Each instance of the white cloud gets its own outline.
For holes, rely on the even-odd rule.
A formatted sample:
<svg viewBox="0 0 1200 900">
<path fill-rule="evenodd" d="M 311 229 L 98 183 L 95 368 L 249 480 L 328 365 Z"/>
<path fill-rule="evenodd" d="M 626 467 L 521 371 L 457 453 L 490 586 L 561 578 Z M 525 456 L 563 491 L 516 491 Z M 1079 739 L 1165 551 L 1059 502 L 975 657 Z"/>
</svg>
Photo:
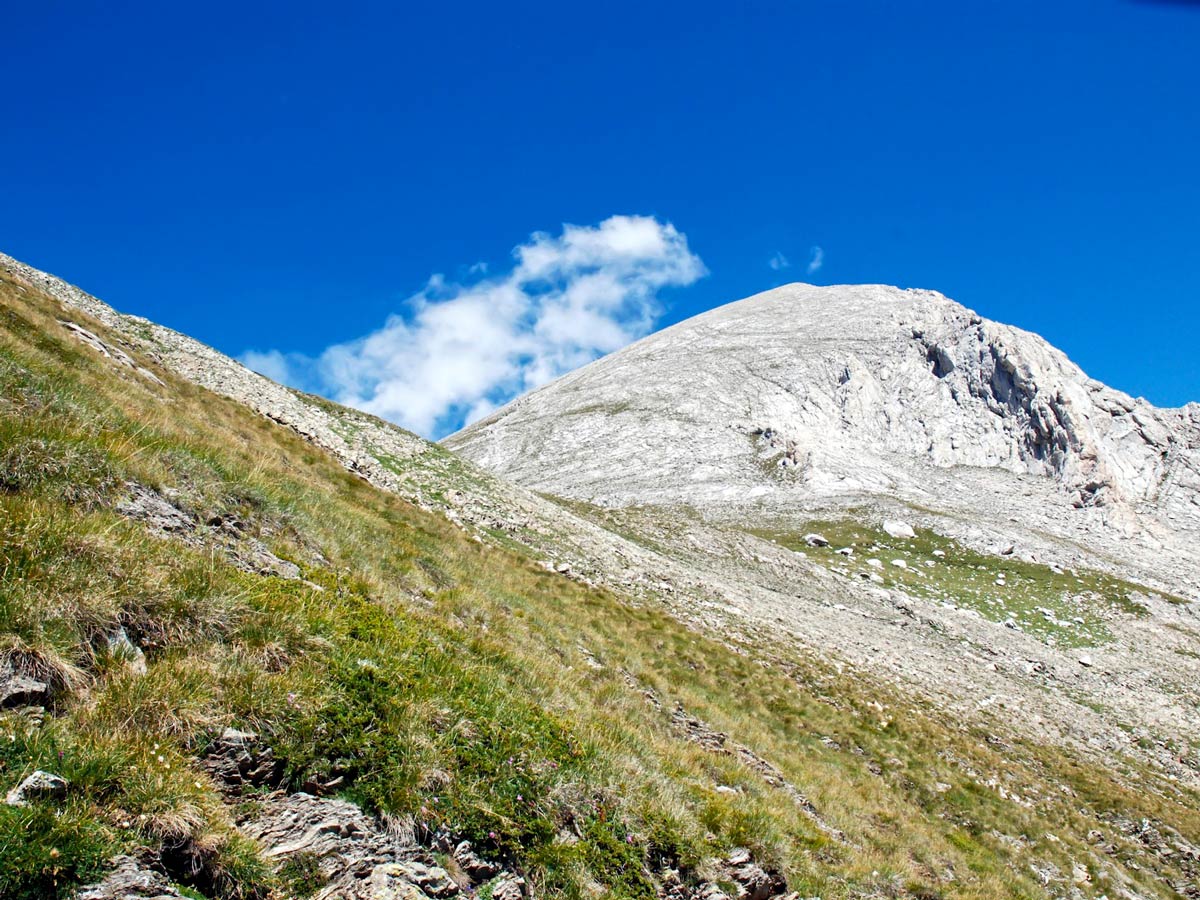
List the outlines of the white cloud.
<svg viewBox="0 0 1200 900">
<path fill-rule="evenodd" d="M 772 270 L 779 271 L 790 267 L 790 262 L 784 254 L 780 252 L 776 252 L 768 261 L 768 265 Z"/>
<path fill-rule="evenodd" d="M 813 246 L 810 250 L 810 258 L 806 268 L 807 274 L 812 275 L 823 267 L 825 253 L 821 246 Z"/>
<path fill-rule="evenodd" d="M 656 297 L 661 288 L 691 284 L 705 274 L 704 264 L 689 250 L 685 234 L 649 216 L 613 216 L 594 226 L 565 225 L 557 237 L 540 231 L 513 251 L 514 267 L 505 274 L 464 284 L 450 283 L 437 274 L 379 329 L 359 339 L 327 348 L 316 359 L 273 351 L 244 353 L 241 361 L 274 379 L 330 395 L 340 402 L 376 414 L 424 435 L 439 436 L 484 416 L 512 398 L 649 333 L 662 311 Z"/>
<path fill-rule="evenodd" d="M 291 383 L 295 380 L 287 357 L 276 349 L 263 352 L 250 350 L 241 354 L 240 361 L 247 367 L 275 381 L 282 383 Z"/>
</svg>

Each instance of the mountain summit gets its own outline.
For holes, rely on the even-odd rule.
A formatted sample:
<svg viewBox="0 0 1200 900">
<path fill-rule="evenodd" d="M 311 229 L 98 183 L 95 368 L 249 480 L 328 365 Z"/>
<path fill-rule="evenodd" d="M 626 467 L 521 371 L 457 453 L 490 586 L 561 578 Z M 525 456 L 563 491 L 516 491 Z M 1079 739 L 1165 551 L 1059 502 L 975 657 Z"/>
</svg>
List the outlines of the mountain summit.
<svg viewBox="0 0 1200 900">
<path fill-rule="evenodd" d="M 781 491 L 885 490 L 910 481 L 920 465 L 995 468 L 1056 478 L 1076 507 L 1127 501 L 1193 501 L 1200 486 L 1200 404 L 1164 411 L 1091 379 L 1062 353 L 1034 334 L 985 319 L 936 292 L 871 285 L 819 287 L 794 283 L 711 311 L 664 330 L 519 400 L 446 441 L 482 463 L 548 490 L 625 498 L 650 494 L 724 503 Z"/>
<path fill-rule="evenodd" d="M 743 515 L 750 509 L 784 512 L 807 506 L 885 497 L 945 511 L 1035 521 L 1060 534 L 1094 533 L 1101 542 L 1134 536 L 1155 550 L 1200 527 L 1200 404 L 1163 410 L 1091 379 L 1061 352 L 1035 334 L 988 320 L 937 292 L 875 285 L 829 286 L 791 284 L 721 307 L 664 330 L 535 391 L 446 440 L 447 446 L 507 478 L 542 491 L 606 505 L 679 504 Z"/>
</svg>

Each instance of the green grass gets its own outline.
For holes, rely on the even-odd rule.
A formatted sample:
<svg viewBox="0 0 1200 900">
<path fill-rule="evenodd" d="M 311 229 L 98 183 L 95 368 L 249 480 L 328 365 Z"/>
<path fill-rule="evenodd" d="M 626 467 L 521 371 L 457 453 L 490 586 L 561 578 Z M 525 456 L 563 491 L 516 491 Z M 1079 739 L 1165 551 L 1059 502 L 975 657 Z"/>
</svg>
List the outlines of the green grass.
<svg viewBox="0 0 1200 900">
<path fill-rule="evenodd" d="M 347 798 L 427 832 L 443 826 L 518 869 L 541 897 L 651 897 L 662 867 L 700 879 L 714 857 L 744 845 L 804 895 L 992 898 L 1045 896 L 1030 861 L 1070 872 L 1073 860 L 1094 858 L 1085 834 L 1099 828 L 1119 851 L 1105 862 L 1146 897 L 1170 897 L 1163 879 L 1179 877 L 1178 861 L 1157 857 L 1110 826 L 1116 813 L 1200 834 L 1197 797 L 1124 759 L 1100 769 L 1060 750 L 992 736 L 991 727 L 944 718 L 903 694 L 808 656 L 698 634 L 657 609 L 553 575 L 517 552 L 483 546 L 445 520 L 370 487 L 286 429 L 163 372 L 163 389 L 80 348 L 57 324 L 54 303 L 0 283 L 0 654 L 20 670 L 52 682 L 56 698 L 43 719 L 0 712 L 0 788 L 6 789 L 39 766 L 70 780 L 67 800 L 0 810 L 0 897 L 66 897 L 118 851 L 159 855 L 177 882 L 208 898 L 298 897 L 315 888 L 311 859 L 276 873 L 235 826 L 234 804 L 261 801 L 224 796 L 196 763 L 222 728 L 230 725 L 262 734 L 284 765 L 284 788 L 339 778 Z M 130 480 L 160 490 L 202 524 L 217 514 L 236 513 L 250 535 L 302 567 L 304 581 L 247 574 L 203 524 L 186 539 L 156 536 L 113 510 Z M 790 798 L 731 755 L 713 754 L 685 740 L 669 723 L 676 702 L 771 761 L 848 840 L 828 838 Z M 106 652 L 105 636 L 119 626 L 146 652 L 148 671 L 141 676 Z M 661 709 L 630 688 L 629 679 L 657 694 Z"/>
<path fill-rule="evenodd" d="M 1112 639 L 1105 620 L 1114 615 L 1145 616 L 1144 599 L 1151 596 L 1177 603 L 1179 598 L 1100 572 L 1085 569 L 1056 571 L 1050 566 L 1024 561 L 1015 556 L 984 554 L 928 529 L 920 529 L 914 538 L 893 538 L 880 528 L 850 518 L 833 521 L 812 521 L 793 531 L 755 530 L 756 535 L 801 553 L 848 577 L 877 574 L 881 588 L 898 588 L 913 596 L 970 609 L 995 622 L 1007 622 L 1049 644 L 1064 647 L 1098 646 Z M 809 547 L 803 536 L 815 532 L 830 540 L 827 547 Z M 850 558 L 836 552 L 846 547 L 854 551 Z M 894 566 L 893 560 L 904 560 L 905 568 Z M 880 567 L 867 564 L 870 559 L 878 560 Z"/>
</svg>

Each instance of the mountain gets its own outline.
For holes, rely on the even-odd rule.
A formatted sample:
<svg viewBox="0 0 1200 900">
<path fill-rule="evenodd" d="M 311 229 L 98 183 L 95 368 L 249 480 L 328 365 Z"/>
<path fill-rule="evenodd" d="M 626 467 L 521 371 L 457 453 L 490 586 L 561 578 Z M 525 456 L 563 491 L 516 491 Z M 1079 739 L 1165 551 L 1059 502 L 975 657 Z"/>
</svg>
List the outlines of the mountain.
<svg viewBox="0 0 1200 900">
<path fill-rule="evenodd" d="M 446 440 L 446 446 L 507 478 L 535 489 L 607 506 L 687 504 L 722 518 L 785 515 L 804 508 L 846 507 L 881 497 L 1002 528 L 1009 519 L 1141 564 L 1152 574 L 1170 557 L 1169 582 L 1198 587 L 1200 528 L 1200 404 L 1163 410 L 1090 379 L 1062 353 L 1034 334 L 993 322 L 934 292 L 873 285 L 819 287 L 795 284 L 733 303 L 666 329 L 530 394 Z"/>
<path fill-rule="evenodd" d="M 1096 387 L 1037 339 L 985 324 L 1009 349 L 1011 379 L 975 371 L 969 339 L 938 329 L 962 310 L 935 296 L 900 298 L 892 332 L 868 301 L 893 289 L 852 288 L 843 323 L 792 329 L 791 346 L 848 346 L 841 368 L 865 387 L 835 415 L 821 394 L 842 378 L 814 353 L 794 354 L 765 319 L 749 336 L 738 304 L 677 327 L 545 388 L 449 442 L 487 467 L 364 414 L 277 385 L 186 336 L 114 309 L 63 281 L 0 255 L 0 786 L 0 897 L 41 897 L 495 897 L 843 898 L 1191 896 L 1200 878 L 1200 633 L 1187 550 L 1193 411 L 1159 411 Z M 713 357 L 682 352 L 715 322 L 729 343 Z M 536 466 L 478 452 L 521 440 Z M 924 404 L 929 444 L 902 413 L 904 403 Z M 575 384 L 594 401 L 556 414 Z M 952 393 L 940 407 L 927 397 L 926 382 Z M 1042 369 L 1023 370 L 1026 338 Z M 928 316 L 921 338 L 912 336 L 914 310 Z M 775 370 L 753 351 L 774 346 Z M 516 416 L 539 403 L 543 418 Z M 961 442 L 981 435 L 980 455 Z"/>
</svg>

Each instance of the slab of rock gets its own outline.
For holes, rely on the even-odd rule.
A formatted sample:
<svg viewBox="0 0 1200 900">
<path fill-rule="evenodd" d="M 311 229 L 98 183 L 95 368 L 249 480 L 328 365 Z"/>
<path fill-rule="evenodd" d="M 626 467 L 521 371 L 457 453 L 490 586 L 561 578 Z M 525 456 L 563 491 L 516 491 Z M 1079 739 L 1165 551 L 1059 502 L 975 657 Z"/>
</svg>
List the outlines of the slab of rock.
<svg viewBox="0 0 1200 900">
<path fill-rule="evenodd" d="M 450 897 L 460 892 L 458 885 L 444 869 L 435 865 L 429 865 L 417 860 L 406 860 L 388 866 L 389 871 L 394 876 L 403 878 L 419 887 L 428 896 L 440 899 Z"/>
<path fill-rule="evenodd" d="M 144 867 L 134 858 L 127 856 L 118 856 L 112 860 L 114 868 L 102 881 L 83 887 L 76 896 L 76 900 L 184 900 L 184 895 L 171 885 L 164 875 Z"/>
<path fill-rule="evenodd" d="M 189 515 L 177 507 L 161 494 L 151 488 L 132 481 L 126 483 L 127 494 L 116 506 L 117 511 L 123 515 L 144 522 L 151 530 L 163 533 L 176 534 L 188 533 L 195 529 L 196 523 Z"/>
<path fill-rule="evenodd" d="M 882 526 L 883 530 L 889 535 L 894 538 L 906 539 L 915 537 L 915 531 L 910 525 L 902 521 L 896 520 L 885 520 Z"/>
<path fill-rule="evenodd" d="M 266 858 L 281 866 L 299 853 L 315 857 L 325 885 L 316 896 L 344 900 L 443 900 L 459 895 L 462 887 L 446 869 L 438 865 L 427 849 L 392 831 L 347 801 L 299 793 L 290 795 L 276 794 L 263 801 L 260 814 L 241 826 L 244 832 L 262 844 Z M 454 850 L 455 861 L 475 885 L 494 877 L 492 897 L 522 900 L 524 881 L 477 856 L 468 842 L 461 842 Z"/>
</svg>

